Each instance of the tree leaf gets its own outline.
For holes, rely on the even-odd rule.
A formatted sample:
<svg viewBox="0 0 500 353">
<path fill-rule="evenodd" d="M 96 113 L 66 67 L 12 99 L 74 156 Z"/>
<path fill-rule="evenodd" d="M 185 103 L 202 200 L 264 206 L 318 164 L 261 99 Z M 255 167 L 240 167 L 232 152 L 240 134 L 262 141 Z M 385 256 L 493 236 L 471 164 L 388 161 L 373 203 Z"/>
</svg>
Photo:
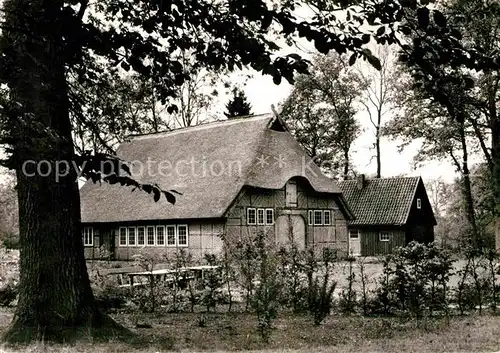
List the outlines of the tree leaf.
<svg viewBox="0 0 500 353">
<path fill-rule="evenodd" d="M 350 56 L 349 61 L 349 65 L 352 66 L 355 64 L 357 57 L 357 53 L 354 53 Z"/>
<path fill-rule="evenodd" d="M 434 21 L 438 26 L 443 27 L 443 28 L 447 26 L 447 22 L 446 18 L 443 14 L 443 13 L 437 10 L 433 10 L 433 17 Z"/>
<path fill-rule="evenodd" d="M 422 7 L 417 10 L 417 18 L 419 27 L 424 29 L 428 27 L 429 23 L 429 17 L 430 13 L 429 9 L 425 7 Z"/>
<path fill-rule="evenodd" d="M 160 200 L 161 194 L 161 190 L 160 192 L 159 188 L 155 187 L 153 189 L 154 197 L 153 197 L 155 202 L 157 202 Z"/>
<path fill-rule="evenodd" d="M 372 54 L 370 53 L 366 55 L 366 57 L 369 63 L 375 68 L 380 71 L 381 69 L 381 63 L 379 59 L 375 56 Z"/>
<path fill-rule="evenodd" d="M 163 191 L 163 195 L 164 194 L 166 198 L 169 203 L 174 204 L 176 203 L 176 199 L 174 195 L 171 193 L 167 191 Z"/>
</svg>

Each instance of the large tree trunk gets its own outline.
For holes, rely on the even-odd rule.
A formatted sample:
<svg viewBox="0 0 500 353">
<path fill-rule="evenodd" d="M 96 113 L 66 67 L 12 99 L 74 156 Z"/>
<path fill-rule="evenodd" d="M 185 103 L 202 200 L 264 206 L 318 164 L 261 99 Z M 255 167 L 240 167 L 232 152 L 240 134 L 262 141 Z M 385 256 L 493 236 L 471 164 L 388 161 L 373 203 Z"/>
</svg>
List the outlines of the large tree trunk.
<svg viewBox="0 0 500 353">
<path fill-rule="evenodd" d="M 6 27 L 13 30 L 4 31 L 2 40 L 6 57 L 1 78 L 10 85 L 12 102 L 17 104 L 17 116 L 12 117 L 9 127 L 13 149 L 12 161 L 17 173 L 20 229 L 20 267 L 19 300 L 13 321 L 4 338 L 12 342 L 22 342 L 39 339 L 48 340 L 67 340 L 88 334 L 91 327 L 101 327 L 105 324 L 114 324 L 98 311 L 95 304 L 85 263 L 80 226 L 80 204 L 78 187 L 74 168 L 64 170 L 67 175 L 58 177 L 54 168 L 59 161 L 72 162 L 74 155 L 68 104 L 68 89 L 65 76 L 65 53 L 63 49 L 61 22 L 62 1 L 44 0 L 10 0 L 5 3 Z"/>
<path fill-rule="evenodd" d="M 492 151 L 491 153 L 493 165 L 492 175 L 491 179 L 495 204 L 494 215 L 495 239 L 495 247 L 498 252 L 500 252 L 500 117 L 496 116 L 492 117 L 491 129 L 492 127 Z"/>
</svg>

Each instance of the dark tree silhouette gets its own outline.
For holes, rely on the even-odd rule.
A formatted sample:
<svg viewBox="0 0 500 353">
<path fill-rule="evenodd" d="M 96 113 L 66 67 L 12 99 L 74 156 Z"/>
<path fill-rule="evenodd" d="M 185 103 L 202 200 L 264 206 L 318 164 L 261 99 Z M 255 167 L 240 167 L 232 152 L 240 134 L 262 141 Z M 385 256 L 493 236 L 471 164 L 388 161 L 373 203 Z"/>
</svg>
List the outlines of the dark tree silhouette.
<svg viewBox="0 0 500 353">
<path fill-rule="evenodd" d="M 228 118 L 232 118 L 251 115 L 251 105 L 247 102 L 247 98 L 244 92 L 240 89 L 235 88 L 232 93 L 233 95 L 229 102 L 226 105 L 226 110 L 223 114 Z"/>
</svg>

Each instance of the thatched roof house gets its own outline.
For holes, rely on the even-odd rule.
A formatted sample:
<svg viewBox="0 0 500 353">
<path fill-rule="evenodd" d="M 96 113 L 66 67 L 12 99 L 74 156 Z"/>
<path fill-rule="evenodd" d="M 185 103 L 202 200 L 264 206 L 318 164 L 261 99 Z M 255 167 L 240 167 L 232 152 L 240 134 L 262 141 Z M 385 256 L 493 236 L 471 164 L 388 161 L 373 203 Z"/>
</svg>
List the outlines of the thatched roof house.
<svg viewBox="0 0 500 353">
<path fill-rule="evenodd" d="M 141 247 L 146 246 L 163 251 L 168 248 L 187 247 L 198 253 L 217 252 L 221 246 L 220 233 L 240 239 L 261 228 L 273 233 L 278 242 L 289 238 L 284 229 L 292 229 L 293 237 L 303 246 L 310 244 L 319 248 L 334 248 L 347 251 L 347 239 L 345 221 L 353 217 L 337 185 L 322 173 L 288 131 L 284 123 L 276 117 L 269 114 L 211 123 L 162 133 L 134 136 L 120 146 L 117 153 L 120 158 L 130 162 L 134 177 L 140 181 L 157 183 L 162 189 L 174 189 L 182 193 L 174 206 L 163 199 L 155 203 L 149 195 L 117 185 L 87 183 L 81 188 L 82 218 L 84 225 L 84 239 L 88 256 L 97 256 L 96 248 L 103 246 L 117 258 L 127 259 Z"/>
</svg>

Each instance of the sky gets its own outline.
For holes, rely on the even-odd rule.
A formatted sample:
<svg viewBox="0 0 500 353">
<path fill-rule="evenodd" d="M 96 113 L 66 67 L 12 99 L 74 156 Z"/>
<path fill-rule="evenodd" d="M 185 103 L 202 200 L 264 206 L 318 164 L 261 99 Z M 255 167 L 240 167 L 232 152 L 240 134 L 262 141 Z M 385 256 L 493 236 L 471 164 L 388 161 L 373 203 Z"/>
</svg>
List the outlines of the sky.
<svg viewBox="0 0 500 353">
<path fill-rule="evenodd" d="M 441 176 L 446 182 L 452 182 L 457 175 L 454 169 L 449 161 L 439 161 L 429 162 L 418 168 L 414 168 L 412 161 L 419 148 L 419 142 L 415 142 L 400 153 L 398 150 L 398 141 L 390 141 L 386 138 L 381 138 L 381 147 L 382 177 L 388 177 L 405 175 L 408 176 L 421 176 L 425 180 L 434 179 Z M 278 85 L 274 84 L 271 76 L 265 76 L 255 73 L 252 78 L 247 81 L 246 85 L 243 89 L 249 100 L 252 106 L 252 112 L 255 114 L 268 113 L 272 112 L 271 105 L 277 106 L 281 102 L 287 97 L 293 87 L 285 81 Z M 351 157 L 354 165 L 358 173 L 369 175 L 375 175 L 376 171 L 376 162 L 374 158 L 375 152 L 372 148 L 375 134 L 374 129 L 366 113 L 360 113 L 357 117 L 361 124 L 364 131 L 354 144 Z"/>
</svg>

